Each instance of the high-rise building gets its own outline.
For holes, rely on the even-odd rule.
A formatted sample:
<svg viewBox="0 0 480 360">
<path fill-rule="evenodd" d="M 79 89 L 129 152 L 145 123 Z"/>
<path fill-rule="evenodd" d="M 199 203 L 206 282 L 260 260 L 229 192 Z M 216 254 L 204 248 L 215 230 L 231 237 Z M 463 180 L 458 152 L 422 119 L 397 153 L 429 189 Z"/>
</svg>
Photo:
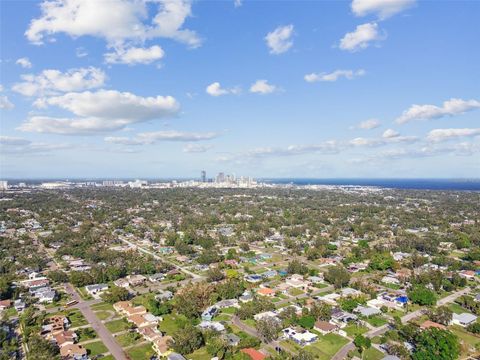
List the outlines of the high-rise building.
<svg viewBox="0 0 480 360">
<path fill-rule="evenodd" d="M 0 190 L 7 190 L 8 188 L 8 182 L 6 181 L 0 181 Z"/>
<path fill-rule="evenodd" d="M 225 180 L 225 176 L 223 172 L 222 172 L 218 173 L 218 174 L 216 178 L 216 182 L 219 183 L 223 183 Z"/>
<path fill-rule="evenodd" d="M 201 172 L 201 182 L 206 182 L 206 172 L 207 171 L 203 170 Z"/>
</svg>

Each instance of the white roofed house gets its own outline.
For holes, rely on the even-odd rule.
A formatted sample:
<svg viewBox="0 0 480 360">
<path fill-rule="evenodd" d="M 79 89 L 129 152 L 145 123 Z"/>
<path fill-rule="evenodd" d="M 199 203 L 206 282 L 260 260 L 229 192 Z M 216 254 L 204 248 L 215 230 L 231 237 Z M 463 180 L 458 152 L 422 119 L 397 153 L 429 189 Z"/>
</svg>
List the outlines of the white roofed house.
<svg viewBox="0 0 480 360">
<path fill-rule="evenodd" d="M 107 284 L 92 284 L 94 285 L 89 285 L 85 286 L 86 291 L 92 296 L 96 297 L 103 292 L 109 289 Z"/>
<path fill-rule="evenodd" d="M 459 325 L 463 327 L 465 327 L 473 323 L 477 320 L 477 316 L 469 313 L 464 313 L 458 314 L 454 313 L 452 316 L 451 324 Z"/>
<path fill-rule="evenodd" d="M 315 334 L 310 332 L 309 331 L 302 328 L 296 328 L 290 327 L 283 330 L 282 329 L 283 338 L 292 340 L 301 346 L 304 346 L 309 345 L 313 343 L 318 339 L 318 335 Z"/>
</svg>

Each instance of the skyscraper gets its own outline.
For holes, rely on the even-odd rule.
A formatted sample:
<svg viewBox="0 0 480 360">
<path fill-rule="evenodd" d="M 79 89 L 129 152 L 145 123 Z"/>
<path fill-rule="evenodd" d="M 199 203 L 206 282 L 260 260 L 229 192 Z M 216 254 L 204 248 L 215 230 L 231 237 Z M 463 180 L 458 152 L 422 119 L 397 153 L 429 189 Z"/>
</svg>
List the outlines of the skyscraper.
<svg viewBox="0 0 480 360">
<path fill-rule="evenodd" d="M 201 172 L 201 182 L 206 182 L 206 172 L 207 171 L 203 170 Z"/>
</svg>

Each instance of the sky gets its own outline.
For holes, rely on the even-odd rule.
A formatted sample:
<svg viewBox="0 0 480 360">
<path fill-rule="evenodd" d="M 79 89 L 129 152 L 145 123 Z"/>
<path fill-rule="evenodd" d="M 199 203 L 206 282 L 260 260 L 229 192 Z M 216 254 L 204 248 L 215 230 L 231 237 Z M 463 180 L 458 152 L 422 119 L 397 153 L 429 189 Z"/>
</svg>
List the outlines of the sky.
<svg viewBox="0 0 480 360">
<path fill-rule="evenodd" d="M 204 169 L 211 178 L 221 171 L 239 176 L 317 178 L 480 178 L 480 1 L 355 0 L 351 1 L 255 1 L 123 0 L 70 0 L 24 1 L 0 0 L 0 178 L 197 178 Z"/>
</svg>

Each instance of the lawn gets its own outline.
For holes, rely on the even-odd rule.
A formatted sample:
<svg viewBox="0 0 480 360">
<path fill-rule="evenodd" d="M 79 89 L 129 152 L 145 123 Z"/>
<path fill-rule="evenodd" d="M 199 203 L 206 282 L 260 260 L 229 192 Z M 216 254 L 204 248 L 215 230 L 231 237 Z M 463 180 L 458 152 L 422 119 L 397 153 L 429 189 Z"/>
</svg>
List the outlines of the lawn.
<svg viewBox="0 0 480 360">
<path fill-rule="evenodd" d="M 82 288 L 75 288 L 80 295 L 83 300 L 92 300 L 93 298 L 93 297 L 89 295 L 84 287 L 80 287 Z"/>
<path fill-rule="evenodd" d="M 71 327 L 75 327 L 82 326 L 88 324 L 87 320 L 84 318 L 80 311 L 80 310 L 75 309 L 73 310 L 64 311 L 57 313 L 53 314 L 53 313 L 48 316 L 50 317 L 56 315 L 65 315 L 69 320 L 71 324 Z"/>
<path fill-rule="evenodd" d="M 350 325 L 349 325 L 342 329 L 343 330 L 349 335 L 347 336 L 353 337 L 356 335 L 363 334 L 367 332 L 368 330 L 368 328 L 363 326 L 360 326 L 354 323 Z"/>
<path fill-rule="evenodd" d="M 231 316 L 226 314 L 221 314 L 217 316 L 213 319 L 216 321 L 227 321 L 231 319 Z"/>
<path fill-rule="evenodd" d="M 93 356 L 108 352 L 108 350 L 105 345 L 100 341 L 96 341 L 98 342 L 94 342 L 83 345 L 85 349 L 86 347 L 88 354 L 88 355 Z"/>
<path fill-rule="evenodd" d="M 195 360 L 209 360 L 213 357 L 207 353 L 206 347 L 203 347 L 188 355 L 187 356 L 188 359 Z"/>
<path fill-rule="evenodd" d="M 304 347 L 305 349 L 310 351 L 316 354 L 316 358 L 323 360 L 327 360 L 331 359 L 333 355 L 337 353 L 341 348 L 349 342 L 349 340 L 341 336 L 336 334 L 331 333 L 324 336 L 319 336 L 319 340 L 312 345 Z"/>
<path fill-rule="evenodd" d="M 458 336 L 458 337 L 464 345 L 463 347 L 462 345 L 462 354 L 465 355 L 469 354 L 468 348 L 472 348 L 475 349 L 480 343 L 480 337 L 478 337 L 472 334 L 467 332 L 462 328 L 459 326 L 451 326 L 453 327 L 449 327 L 449 328 L 454 334 Z"/>
<path fill-rule="evenodd" d="M 380 316 L 372 316 L 366 319 L 366 321 L 371 325 L 375 327 L 378 327 L 383 325 L 387 323 L 388 321 L 382 317 Z"/>
<path fill-rule="evenodd" d="M 384 358 L 385 356 L 382 352 L 372 347 L 368 349 L 363 353 L 363 356 L 356 351 L 355 350 L 354 355 L 365 360 L 380 360 Z"/>
<path fill-rule="evenodd" d="M 104 357 L 99 358 L 102 360 L 115 360 L 115 359 L 112 355 L 108 355 Z"/>
<path fill-rule="evenodd" d="M 95 304 L 91 306 L 91 309 L 94 311 L 108 311 L 106 310 L 114 311 L 113 305 L 110 305 L 112 304 L 102 302 L 102 303 Z"/>
<path fill-rule="evenodd" d="M 105 320 L 111 317 L 109 316 L 112 316 L 112 313 L 111 313 L 107 311 L 99 311 L 95 312 L 95 314 L 100 320 Z M 115 316 L 115 314 L 113 314 L 114 318 Z"/>
<path fill-rule="evenodd" d="M 456 303 L 452 303 L 448 305 L 448 308 L 454 312 L 454 313 L 459 314 L 466 312 L 467 312 L 463 307 Z"/>
<path fill-rule="evenodd" d="M 302 290 L 294 288 L 293 288 L 289 290 L 289 294 L 293 296 L 296 296 L 304 294 L 304 292 Z"/>
<path fill-rule="evenodd" d="M 131 348 L 126 351 L 131 360 L 144 360 L 149 359 L 153 354 L 154 356 L 155 352 L 152 348 L 151 344 L 144 344 L 146 345 L 142 345 Z"/>
<path fill-rule="evenodd" d="M 90 328 L 83 328 L 76 331 L 77 335 L 79 335 L 79 337 L 78 342 L 82 342 L 88 340 L 94 339 L 97 338 L 97 334 L 93 328 L 92 328 L 88 327 Z M 92 333 L 87 335 L 86 332 L 89 330 Z"/>
<path fill-rule="evenodd" d="M 243 322 L 243 323 L 250 327 L 255 328 L 256 324 L 256 321 L 253 319 L 246 319 L 241 321 Z"/>
<path fill-rule="evenodd" d="M 187 320 L 185 316 L 173 313 L 168 315 L 163 316 L 163 321 L 159 323 L 159 329 L 163 332 L 167 333 L 167 335 L 172 335 L 176 332 L 178 328 L 182 327 L 182 324 L 186 324 Z"/>
<path fill-rule="evenodd" d="M 126 320 L 122 319 L 118 319 L 120 320 L 115 320 L 108 322 L 105 323 L 106 328 L 112 333 L 117 333 L 125 330 L 128 329 L 129 325 Z"/>
<path fill-rule="evenodd" d="M 230 307 L 222 309 L 221 313 L 231 314 L 235 314 L 235 313 L 237 309 L 234 307 Z"/>
<path fill-rule="evenodd" d="M 133 345 L 134 345 L 142 341 L 142 339 L 141 335 L 135 332 L 127 332 L 129 333 L 122 334 L 115 337 L 116 341 L 123 347 L 127 347 Z"/>
</svg>

